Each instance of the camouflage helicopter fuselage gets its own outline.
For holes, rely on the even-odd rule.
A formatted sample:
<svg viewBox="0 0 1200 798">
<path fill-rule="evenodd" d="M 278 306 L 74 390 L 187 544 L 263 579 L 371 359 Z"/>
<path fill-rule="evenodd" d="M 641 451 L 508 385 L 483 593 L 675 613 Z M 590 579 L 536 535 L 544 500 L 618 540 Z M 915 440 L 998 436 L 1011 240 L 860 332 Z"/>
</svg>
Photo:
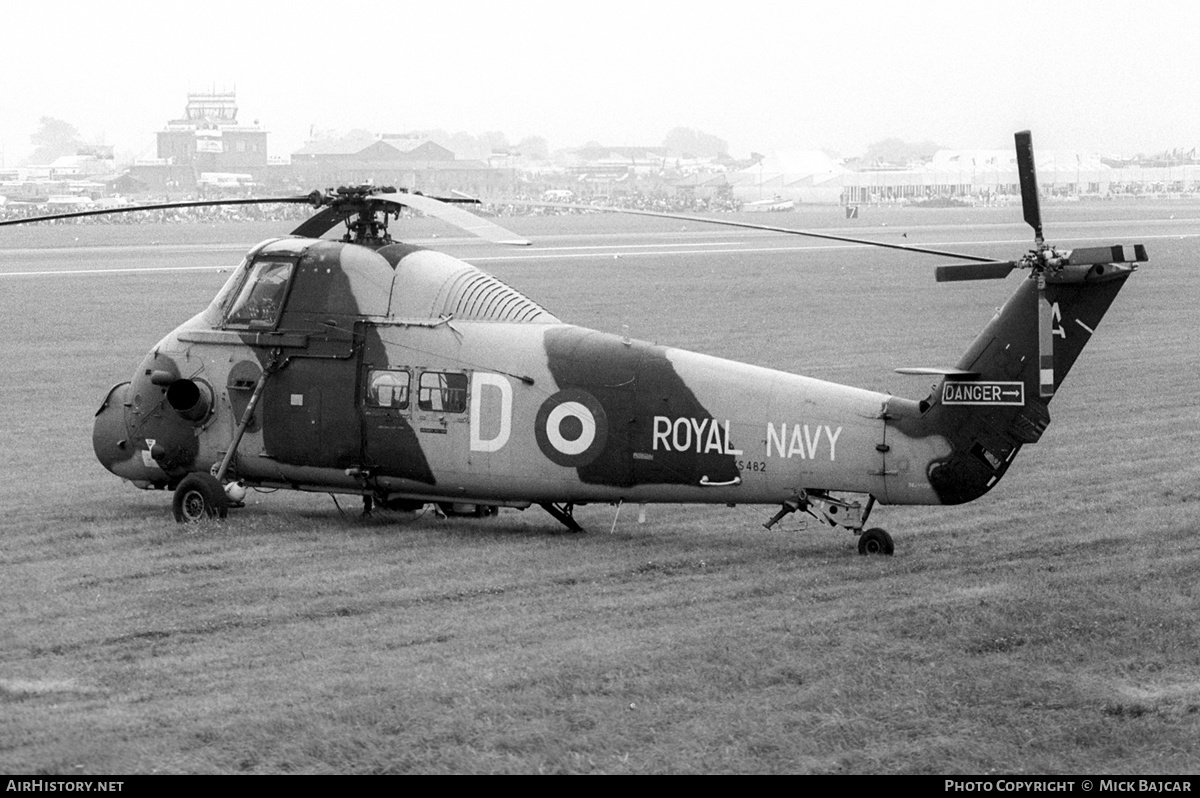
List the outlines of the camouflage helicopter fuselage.
<svg viewBox="0 0 1200 798">
<path fill-rule="evenodd" d="M 1037 323 L 1033 281 L 1026 280 L 929 398 L 916 401 L 570 326 L 496 278 L 446 254 L 401 244 L 373 247 L 293 236 L 255 246 L 210 306 L 169 334 L 145 357 L 131 381 L 113 388 L 97 415 L 93 446 L 105 468 L 143 488 L 166 488 L 228 460 L 229 476 L 249 485 L 360 494 L 384 501 L 449 502 L 486 506 L 628 502 L 778 504 L 794 509 L 819 499 L 826 520 L 858 529 L 861 506 L 827 498 L 833 492 L 862 494 L 884 504 L 954 504 L 977 498 L 996 484 L 1023 443 L 1035 442 L 1049 421 L 1047 401 L 1037 396 Z M 1056 378 L 1063 378 L 1132 269 L 1111 265 L 1106 269 L 1074 269 L 1049 278 L 1048 290 L 1061 320 L 1054 360 Z"/>
</svg>

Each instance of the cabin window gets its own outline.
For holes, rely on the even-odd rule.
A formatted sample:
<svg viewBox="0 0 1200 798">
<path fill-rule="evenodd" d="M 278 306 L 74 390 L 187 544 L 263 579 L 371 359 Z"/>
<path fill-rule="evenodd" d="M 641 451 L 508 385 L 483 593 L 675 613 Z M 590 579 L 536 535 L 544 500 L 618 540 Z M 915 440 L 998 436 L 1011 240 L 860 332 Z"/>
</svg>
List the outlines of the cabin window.
<svg viewBox="0 0 1200 798">
<path fill-rule="evenodd" d="M 371 370 L 368 376 L 368 389 L 366 401 L 368 406 L 403 410 L 409 408 L 410 373 L 406 370 Z"/>
<path fill-rule="evenodd" d="M 266 328 L 274 328 L 284 301 L 287 287 L 294 265 L 291 261 L 271 260 L 261 260 L 256 263 L 233 304 L 226 319 L 227 325 Z"/>
<path fill-rule="evenodd" d="M 467 375 L 460 373 L 424 372 L 420 376 L 418 404 L 420 410 L 458 413 L 465 412 L 467 405 Z"/>
</svg>

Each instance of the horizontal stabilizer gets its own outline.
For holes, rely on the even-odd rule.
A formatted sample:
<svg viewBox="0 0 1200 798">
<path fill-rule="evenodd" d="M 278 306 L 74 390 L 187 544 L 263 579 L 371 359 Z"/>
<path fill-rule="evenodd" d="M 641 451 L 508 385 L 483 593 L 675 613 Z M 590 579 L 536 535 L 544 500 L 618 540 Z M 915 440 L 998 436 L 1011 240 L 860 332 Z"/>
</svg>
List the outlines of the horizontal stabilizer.
<svg viewBox="0 0 1200 798">
<path fill-rule="evenodd" d="M 950 368 L 909 367 L 895 369 L 896 373 L 907 375 L 926 376 L 936 376 L 966 378 L 974 378 L 979 376 L 979 372 Z"/>
<path fill-rule="evenodd" d="M 1137 244 L 1130 246 L 1117 245 L 1106 247 L 1088 247 L 1071 249 L 1066 255 L 1065 262 L 1070 265 L 1092 265 L 1099 264 L 1144 262 L 1149 259 L 1144 245 Z"/>
<path fill-rule="evenodd" d="M 1012 261 L 992 262 L 950 265 L 937 267 L 935 271 L 936 280 L 939 282 L 990 279 L 1001 279 L 1007 276 L 1018 264 Z"/>
</svg>

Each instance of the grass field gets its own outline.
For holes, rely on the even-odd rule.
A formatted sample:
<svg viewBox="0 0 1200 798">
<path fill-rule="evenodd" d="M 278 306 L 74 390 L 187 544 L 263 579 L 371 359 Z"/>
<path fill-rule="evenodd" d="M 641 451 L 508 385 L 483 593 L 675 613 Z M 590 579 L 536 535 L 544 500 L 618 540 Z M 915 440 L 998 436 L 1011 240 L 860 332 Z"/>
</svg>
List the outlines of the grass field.
<svg viewBox="0 0 1200 798">
<path fill-rule="evenodd" d="M 1046 206 L 1048 239 L 1146 242 L 1153 260 L 1131 279 L 1051 406 L 1052 423 L 1039 444 L 1024 448 L 1007 477 L 977 503 L 951 508 L 878 508 L 872 518 L 897 538 L 896 557 L 859 558 L 854 541 L 789 518 L 767 533 L 768 507 L 650 506 L 643 526 L 632 508 L 580 507 L 587 535 L 555 535 L 557 523 L 537 509 L 480 521 L 401 515 L 360 519 L 357 504 L 320 495 L 260 494 L 227 522 L 183 529 L 170 519 L 170 494 L 134 491 L 100 468 L 90 450 L 91 416 L 111 384 L 127 379 L 145 350 L 214 295 L 225 276 L 208 271 L 0 278 L 4 476 L 0 485 L 0 773 L 404 773 L 409 772 L 1194 773 L 1200 770 L 1200 353 L 1198 329 L 1200 207 Z M 502 220 L 539 243 L 523 254 L 462 242 L 434 226 L 417 228 L 529 294 L 569 322 L 917 398 L 927 382 L 891 373 L 894 367 L 952 365 L 1018 280 L 936 286 L 932 258 L 828 245 L 789 251 L 794 239 L 644 219 L 579 218 Z M 255 225 L 200 229 L 185 226 L 148 228 L 44 227 L 0 232 L 0 272 L 236 263 L 241 246 L 287 230 Z M 1000 257 L 1018 256 L 1030 238 L 1017 210 L 866 211 L 855 228 L 826 208 L 752 221 L 825 228 Z"/>
</svg>

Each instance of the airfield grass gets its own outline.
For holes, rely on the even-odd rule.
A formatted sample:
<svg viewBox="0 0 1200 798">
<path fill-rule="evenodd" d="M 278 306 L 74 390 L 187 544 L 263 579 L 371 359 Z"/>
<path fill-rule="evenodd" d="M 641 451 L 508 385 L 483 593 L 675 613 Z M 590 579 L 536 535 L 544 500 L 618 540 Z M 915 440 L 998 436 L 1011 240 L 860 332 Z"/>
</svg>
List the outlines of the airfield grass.
<svg viewBox="0 0 1200 798">
<path fill-rule="evenodd" d="M 170 520 L 169 494 L 124 488 L 96 464 L 89 445 L 91 416 L 108 386 L 127 377 L 145 349 L 215 293 L 221 274 L 26 279 L 1 283 L 5 470 L 0 495 L 0 773 L 560 773 L 1195 773 L 1200 767 L 1200 630 L 1196 576 L 1200 563 L 1200 355 L 1195 345 L 1196 239 L 1148 240 L 1154 260 L 1129 282 L 1051 406 L 1052 424 L 989 495 L 962 508 L 877 508 L 871 520 L 897 537 L 894 558 L 859 558 L 854 541 L 790 516 L 769 532 L 761 528 L 772 507 L 654 506 L 639 525 L 636 507 L 587 506 L 576 513 L 589 534 L 554 534 L 558 524 L 537 508 L 478 521 L 399 513 L 360 518 L 356 500 L 315 495 L 257 494 L 228 521 L 182 528 Z M 900 365 L 951 365 L 1016 282 L 934 286 L 927 259 L 824 249 L 812 254 L 759 253 L 480 263 L 570 321 L 867 387 L 919 396 L 925 385 L 890 373 Z M 509 225 L 523 233 L 567 234 L 562 220 L 523 220 Z M 905 222 L 911 239 L 946 240 L 946 232 Z M 1200 226 L 1179 216 L 1161 229 L 1194 236 Z M 1139 228 L 1115 219 L 1116 240 L 1130 240 Z M 626 223 L 585 219 L 598 235 Z"/>
</svg>

